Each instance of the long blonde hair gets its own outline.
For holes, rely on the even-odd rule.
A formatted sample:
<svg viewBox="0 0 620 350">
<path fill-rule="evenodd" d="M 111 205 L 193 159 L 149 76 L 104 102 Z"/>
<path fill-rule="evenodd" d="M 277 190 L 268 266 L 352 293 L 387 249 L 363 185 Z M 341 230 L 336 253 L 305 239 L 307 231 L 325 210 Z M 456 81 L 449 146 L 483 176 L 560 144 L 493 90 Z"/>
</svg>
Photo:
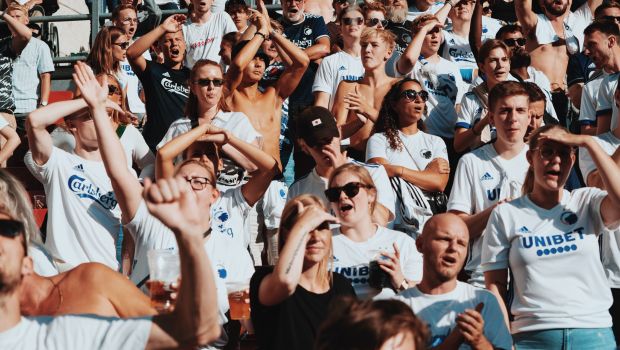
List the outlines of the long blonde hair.
<svg viewBox="0 0 620 350">
<path fill-rule="evenodd" d="M 28 193 L 20 181 L 4 169 L 0 169 L 0 211 L 4 212 L 14 219 L 22 222 L 24 226 L 26 242 L 32 242 L 39 245 L 43 244 L 42 238 L 40 232 L 33 215 L 33 208 L 29 199 Z"/>
<path fill-rule="evenodd" d="M 560 125 L 556 124 L 547 124 L 535 130 L 531 135 L 529 141 L 529 150 L 531 151 L 539 147 L 539 142 L 540 134 L 547 131 L 555 129 L 559 129 L 564 131 L 568 133 L 568 130 L 564 127 Z M 530 194 L 533 190 L 535 180 L 535 176 L 532 164 L 530 164 L 528 169 L 526 175 L 522 188 L 522 195 Z"/>
<path fill-rule="evenodd" d="M 296 222 L 299 216 L 298 207 L 298 202 L 305 206 L 317 206 L 326 211 L 326 209 L 321 199 L 314 195 L 307 194 L 303 194 L 294 198 L 287 203 L 282 212 L 281 220 L 278 232 L 278 250 L 281 251 L 284 246 L 292 228 Z M 333 274 L 332 270 L 333 262 L 333 249 L 332 240 L 330 234 L 328 253 L 319 264 L 317 278 L 321 281 L 327 281 L 331 286 L 333 279 Z"/>
</svg>

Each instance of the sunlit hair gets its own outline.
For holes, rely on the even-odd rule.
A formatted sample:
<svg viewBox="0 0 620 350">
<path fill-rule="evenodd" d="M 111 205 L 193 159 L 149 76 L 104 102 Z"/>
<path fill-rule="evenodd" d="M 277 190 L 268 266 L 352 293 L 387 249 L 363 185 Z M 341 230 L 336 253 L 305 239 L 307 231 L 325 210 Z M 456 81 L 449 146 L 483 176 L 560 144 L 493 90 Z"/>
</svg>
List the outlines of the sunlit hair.
<svg viewBox="0 0 620 350">
<path fill-rule="evenodd" d="M 376 37 L 380 39 L 386 44 L 389 51 L 393 50 L 395 46 L 396 37 L 390 30 L 384 29 L 379 29 L 374 27 L 364 29 L 360 38 L 360 42 L 362 43 L 362 46 L 370 40 Z"/>
<path fill-rule="evenodd" d="M 570 133 L 566 128 L 558 124 L 547 124 L 533 131 L 529 139 L 529 150 L 531 151 L 536 149 L 540 146 L 539 143 L 540 136 L 541 134 L 550 130 L 557 129 L 561 130 L 567 133 Z M 528 169 L 526 175 L 522 188 L 522 195 L 526 195 L 532 192 L 534 187 L 535 176 L 532 164 L 531 163 Z"/>
<path fill-rule="evenodd" d="M 529 102 L 531 103 L 535 102 L 542 101 L 545 103 L 545 108 L 546 106 L 546 96 L 542 89 L 535 83 L 533 82 L 523 82 L 524 86 L 529 96 Z"/>
<path fill-rule="evenodd" d="M 509 48 L 503 41 L 495 39 L 490 39 L 485 41 L 480 48 L 478 55 L 478 61 L 480 65 L 483 65 L 485 61 L 489 56 L 491 51 L 496 50 L 494 49 L 501 48 L 505 52 L 506 56 L 510 59 L 512 51 Z"/>
<path fill-rule="evenodd" d="M 20 181 L 4 169 L 0 169 L 0 210 L 15 220 L 21 221 L 25 229 L 25 234 L 24 247 L 28 242 L 42 246 L 43 242 L 40 232 L 33 215 L 33 208 L 29 199 L 28 193 Z"/>
<path fill-rule="evenodd" d="M 385 96 L 381 107 L 377 121 L 374 128 L 374 133 L 384 133 L 387 139 L 390 149 L 398 151 L 402 151 L 403 149 L 402 141 L 399 136 L 399 131 L 403 126 L 400 121 L 400 117 L 396 111 L 396 106 L 401 100 L 401 91 L 404 84 L 411 82 L 416 83 L 423 91 L 424 89 L 422 85 L 418 80 L 412 78 L 406 77 L 394 84 Z M 417 124 L 419 130 L 425 130 L 424 120 L 420 119 Z"/>
<path fill-rule="evenodd" d="M 95 39 L 90 52 L 85 62 L 91 67 L 96 75 L 104 73 L 107 74 L 113 74 L 118 72 L 120 68 L 120 61 L 115 61 L 113 57 L 113 43 L 122 36 L 125 36 L 125 32 L 122 28 L 114 26 L 106 26 L 100 30 Z"/>
<path fill-rule="evenodd" d="M 278 251 L 281 252 L 289 236 L 291 230 L 299 217 L 298 207 L 298 203 L 302 203 L 304 207 L 313 206 L 319 207 L 326 212 L 326 209 L 321 199 L 313 195 L 307 194 L 302 194 L 287 202 L 282 212 L 280 224 L 278 232 Z M 333 280 L 332 276 L 333 254 L 331 232 L 328 239 L 328 251 L 323 260 L 319 262 L 317 277 L 320 281 L 326 281 L 331 285 Z"/>
<path fill-rule="evenodd" d="M 364 18 L 362 9 L 357 5 L 351 5 L 341 11 L 339 15 L 338 14 L 337 22 L 340 23 L 342 22 L 342 18 L 343 18 L 345 14 L 352 12 L 358 12 L 361 16 L 362 14 L 362 19 Z"/>
<path fill-rule="evenodd" d="M 373 180 L 371 176 L 368 171 L 364 167 L 351 163 L 347 163 L 335 169 L 331 174 L 329 178 L 328 184 L 328 188 L 331 188 L 334 178 L 341 174 L 345 173 L 349 173 L 357 177 L 359 182 L 364 185 L 367 186 L 366 191 L 374 195 L 374 200 L 370 204 L 370 214 L 372 215 L 376 206 L 377 200 L 377 190 Z"/>
<path fill-rule="evenodd" d="M 194 93 L 190 87 L 190 92 L 188 100 L 186 104 L 185 111 L 186 117 L 188 118 L 193 122 L 197 121 L 199 117 L 199 101 L 198 97 Z M 189 81 L 190 86 L 194 80 L 197 79 L 198 71 L 200 69 L 203 67 L 210 66 L 217 68 L 222 74 L 222 79 L 224 79 L 224 73 L 221 65 L 213 61 L 206 59 L 202 59 L 197 61 L 190 72 Z M 218 104 L 219 109 L 226 112 L 230 111 L 230 108 L 226 104 L 224 96 L 228 96 L 228 92 L 224 84 L 221 88 L 222 90 Z"/>
<path fill-rule="evenodd" d="M 499 83 L 493 87 L 489 93 L 488 98 L 489 111 L 495 111 L 496 106 L 501 101 L 509 97 L 516 96 L 524 96 L 528 98 L 528 104 L 529 102 L 529 94 L 524 84 L 519 82 L 513 81 L 505 81 Z"/>
<path fill-rule="evenodd" d="M 411 26 L 411 31 L 413 36 L 415 36 L 424 26 L 427 22 L 435 20 L 438 21 L 437 17 L 431 14 L 425 14 L 417 17 L 412 21 Z"/>
<path fill-rule="evenodd" d="M 382 3 L 375 1 L 370 3 L 365 4 L 362 8 L 365 20 L 366 19 L 368 19 L 368 14 L 371 12 L 382 12 L 385 18 L 387 15 L 387 11 L 385 7 Z"/>
<path fill-rule="evenodd" d="M 421 320 L 417 318 L 409 306 L 399 300 L 359 300 L 348 298 L 332 304 L 326 320 L 322 324 L 316 337 L 315 350 L 380 350 L 386 341 L 400 334 L 411 334 L 413 338 L 416 349 L 426 349 L 429 336 L 428 328 Z"/>
<path fill-rule="evenodd" d="M 19 4 L 18 2 L 11 2 L 5 12 L 8 13 L 11 11 L 21 11 L 25 17 L 29 17 L 29 11 L 28 6 Z"/>
</svg>

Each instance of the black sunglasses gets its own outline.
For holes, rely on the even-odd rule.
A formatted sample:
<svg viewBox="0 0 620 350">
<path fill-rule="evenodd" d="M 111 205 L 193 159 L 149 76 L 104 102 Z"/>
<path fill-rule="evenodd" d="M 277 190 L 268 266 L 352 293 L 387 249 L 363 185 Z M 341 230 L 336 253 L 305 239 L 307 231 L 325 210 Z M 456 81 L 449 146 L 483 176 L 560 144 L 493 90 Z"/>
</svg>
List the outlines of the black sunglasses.
<svg viewBox="0 0 620 350">
<path fill-rule="evenodd" d="M 620 23 L 620 16 L 603 16 L 602 19 L 614 21 L 618 23 Z"/>
<path fill-rule="evenodd" d="M 364 23 L 364 19 L 360 17 L 356 17 L 354 18 L 342 18 L 342 23 L 345 25 L 350 25 L 354 24 L 356 25 L 360 25 Z"/>
<path fill-rule="evenodd" d="M 130 43 L 128 42 L 124 42 L 120 43 L 114 43 L 114 45 L 116 45 L 120 47 L 121 49 L 126 50 L 130 45 Z"/>
<path fill-rule="evenodd" d="M 428 101 L 428 97 L 429 95 L 427 91 L 417 91 L 412 89 L 408 89 L 408 90 L 403 91 L 400 93 L 400 97 L 403 97 L 410 101 L 414 101 L 419 96 L 424 102 Z"/>
<path fill-rule="evenodd" d="M 116 94 L 120 94 L 120 90 L 117 86 L 113 85 L 108 85 L 108 96 L 110 96 Z"/>
<path fill-rule="evenodd" d="M 388 20 L 383 20 L 376 18 L 369 18 L 366 23 L 368 27 L 373 27 L 381 23 L 382 27 L 386 28 L 388 24 Z"/>
<path fill-rule="evenodd" d="M 214 87 L 220 87 L 223 85 L 224 81 L 223 79 L 198 79 L 192 82 L 203 87 L 208 86 L 212 83 Z"/>
<path fill-rule="evenodd" d="M 0 236 L 9 238 L 13 238 L 25 233 L 25 229 L 23 223 L 20 221 L 9 219 L 0 219 Z"/>
<path fill-rule="evenodd" d="M 359 182 L 351 182 L 341 187 L 335 187 L 325 190 L 325 194 L 327 198 L 330 202 L 337 202 L 340 197 L 340 193 L 343 192 L 347 195 L 348 198 L 354 198 L 359 192 L 360 188 L 372 188 L 372 186 L 366 185 Z"/>
<path fill-rule="evenodd" d="M 514 38 L 510 39 L 506 39 L 502 41 L 509 47 L 520 46 L 525 46 L 526 43 L 526 39 L 524 38 L 519 38 L 515 39 Z"/>
</svg>

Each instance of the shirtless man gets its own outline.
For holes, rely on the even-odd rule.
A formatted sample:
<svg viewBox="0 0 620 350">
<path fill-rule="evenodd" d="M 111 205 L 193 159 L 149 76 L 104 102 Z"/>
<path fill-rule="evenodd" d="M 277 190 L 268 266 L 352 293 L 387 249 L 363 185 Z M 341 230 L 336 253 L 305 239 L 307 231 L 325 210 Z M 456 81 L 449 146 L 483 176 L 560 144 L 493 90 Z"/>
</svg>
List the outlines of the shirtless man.
<svg viewBox="0 0 620 350">
<path fill-rule="evenodd" d="M 342 138 L 344 139 L 350 136 L 350 146 L 347 155 L 359 161 L 365 161 L 366 143 L 371 134 L 385 95 L 397 79 L 387 76 L 385 68 L 386 62 L 390 59 L 395 45 L 394 35 L 386 29 L 369 28 L 364 31 L 360 40 L 362 48 L 362 61 L 365 71 L 363 79 L 357 82 L 342 81 L 338 86 L 332 110 L 339 126 L 348 125 L 342 129 Z M 351 136 L 349 126 L 357 122 L 357 128 L 362 127 Z"/>
<path fill-rule="evenodd" d="M 73 269 L 51 277 L 44 277 L 37 274 L 33 271 L 32 260 L 28 257 L 24 266 L 22 283 L 20 287 L 20 306 L 22 315 L 31 316 L 47 315 L 51 316 L 71 314 L 91 314 L 100 316 L 128 318 L 152 315 L 156 314 L 155 308 L 151 307 L 149 298 L 145 295 L 126 278 L 103 264 L 95 263 L 88 263 L 82 264 Z"/>
<path fill-rule="evenodd" d="M 602 0 L 589 0 L 573 14 L 570 10 L 571 0 L 539 0 L 544 14 L 538 15 L 532 11 L 532 0 L 515 1 L 515 9 L 518 19 L 522 26 L 524 33 L 528 39 L 526 48 L 531 54 L 531 65 L 542 72 L 550 79 L 553 96 L 553 103 L 562 124 L 566 125 L 565 121 L 567 109 L 567 99 L 566 92 L 567 88 L 565 76 L 568 64 L 569 55 L 578 53 L 583 46 L 583 30 L 592 22 L 593 12 L 597 6 L 601 4 Z"/>
<path fill-rule="evenodd" d="M 326 24 L 330 22 L 334 19 L 334 9 L 332 6 L 332 0 L 306 0 L 304 4 L 304 12 L 324 17 L 323 18 Z"/>
<path fill-rule="evenodd" d="M 281 170 L 281 162 L 279 154 L 279 142 L 281 122 L 282 104 L 298 85 L 309 63 L 309 58 L 303 51 L 288 40 L 281 34 L 272 29 L 267 16 L 256 11 L 252 9 L 251 22 L 258 29 L 251 40 L 238 43 L 233 50 L 233 60 L 226 75 L 226 86 L 231 92 L 226 101 L 231 110 L 245 113 L 254 127 L 263 137 L 263 150 L 277 160 L 279 169 Z M 269 37 L 291 61 L 280 77 L 278 83 L 266 88 L 261 92 L 258 85 L 263 75 L 269 60 L 265 54 L 259 51 L 263 41 Z"/>
</svg>

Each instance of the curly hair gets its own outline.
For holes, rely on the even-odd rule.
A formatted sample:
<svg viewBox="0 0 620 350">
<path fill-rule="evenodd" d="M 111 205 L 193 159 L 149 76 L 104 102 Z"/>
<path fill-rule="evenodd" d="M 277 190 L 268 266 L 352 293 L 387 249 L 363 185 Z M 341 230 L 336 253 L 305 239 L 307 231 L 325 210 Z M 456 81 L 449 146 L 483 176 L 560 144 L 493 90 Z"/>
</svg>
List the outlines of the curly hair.
<svg viewBox="0 0 620 350">
<path fill-rule="evenodd" d="M 403 147 L 402 142 L 398 134 L 401 127 L 399 116 L 395 109 L 395 107 L 399 100 L 402 87 L 406 82 L 416 82 L 420 87 L 424 86 L 417 80 L 412 78 L 406 77 L 394 84 L 385 96 L 382 103 L 377 121 L 375 124 L 374 133 L 384 133 L 388 141 L 390 149 L 397 151 L 402 151 Z M 422 119 L 418 123 L 418 127 L 421 131 L 425 129 Z"/>
</svg>

